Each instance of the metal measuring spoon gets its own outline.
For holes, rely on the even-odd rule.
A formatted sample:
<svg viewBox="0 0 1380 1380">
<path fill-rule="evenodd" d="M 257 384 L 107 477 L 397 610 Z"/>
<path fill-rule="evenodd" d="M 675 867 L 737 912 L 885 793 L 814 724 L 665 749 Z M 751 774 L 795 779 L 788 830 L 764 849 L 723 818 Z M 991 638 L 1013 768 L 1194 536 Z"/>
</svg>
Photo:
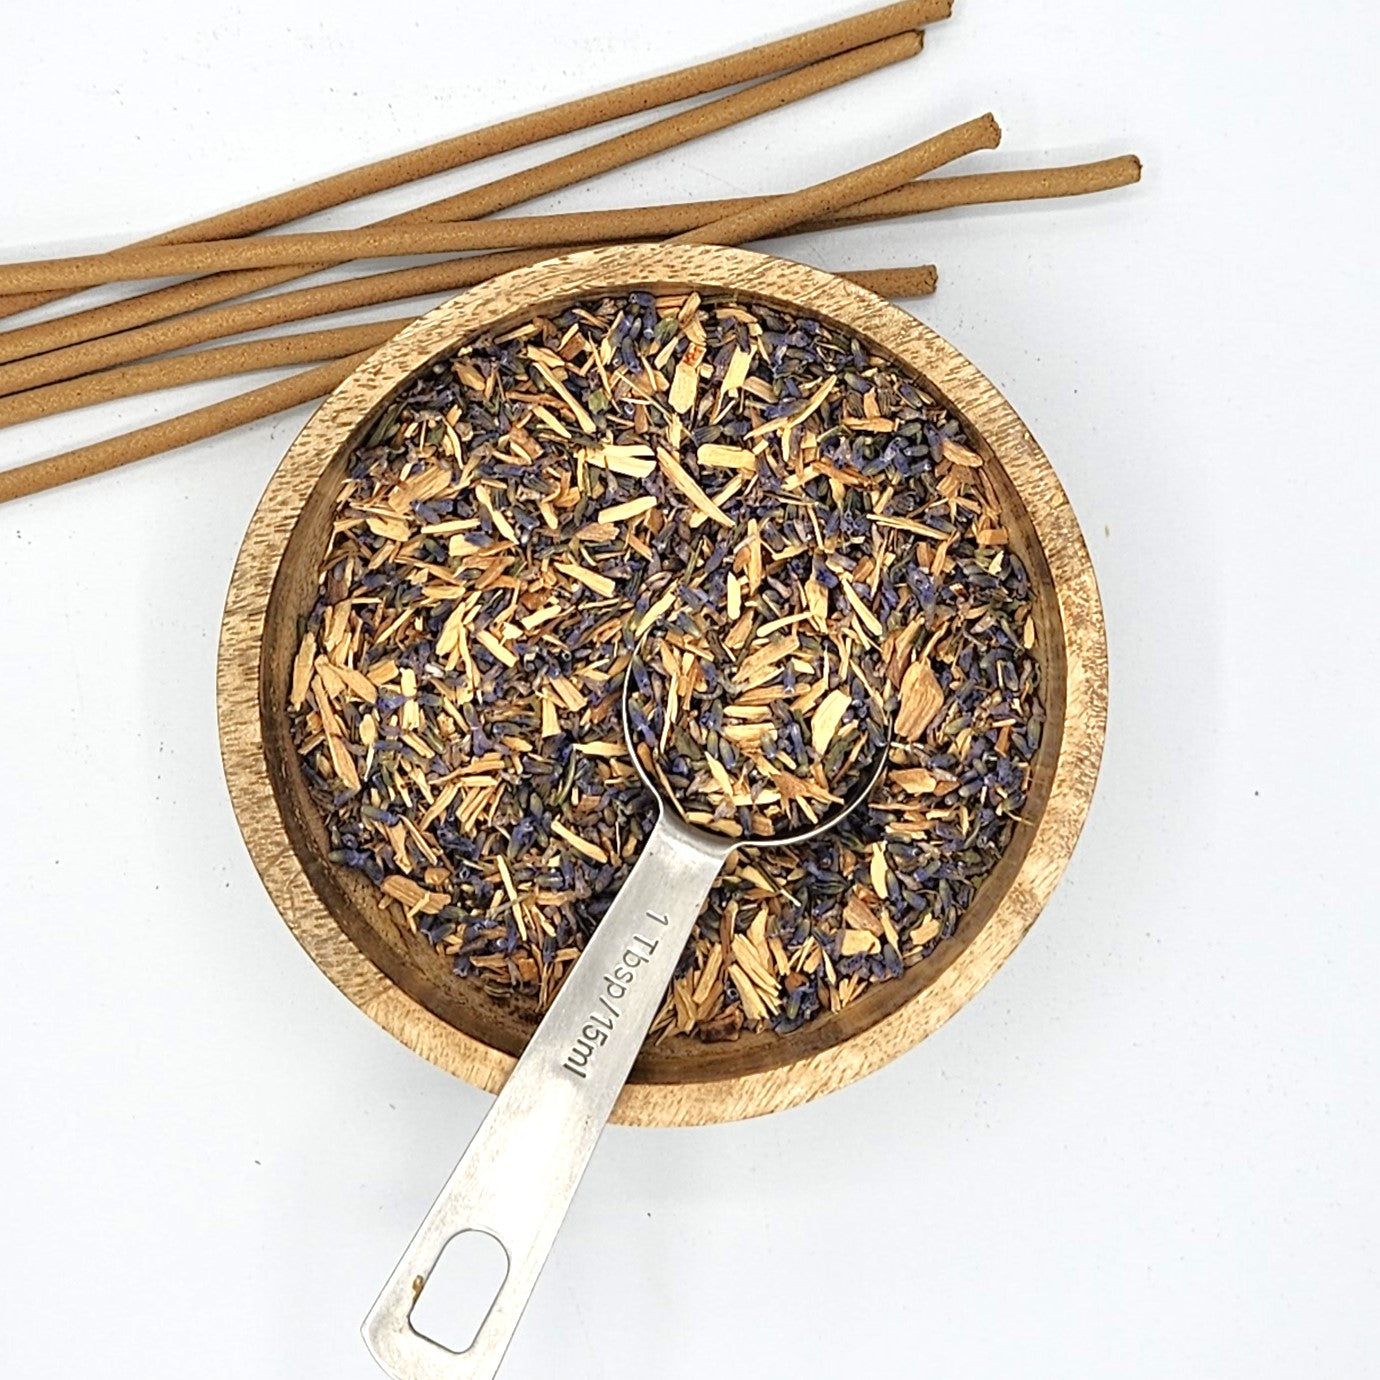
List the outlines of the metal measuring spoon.
<svg viewBox="0 0 1380 1380">
<path fill-rule="evenodd" d="M 364 1321 L 362 1334 L 375 1360 L 395 1380 L 487 1380 L 496 1374 L 601 1132 L 665 995 L 704 901 L 729 855 L 737 848 L 761 849 L 802 843 L 826 833 L 868 798 L 885 769 L 890 741 L 882 743 L 867 778 L 815 826 L 779 835 L 733 839 L 686 824 L 650 776 L 636 750 L 629 712 L 630 672 L 623 685 L 621 725 L 637 773 L 658 802 L 658 819 L 633 869 L 568 975 L 501 1091 Z M 454 1352 L 416 1331 L 409 1317 L 446 1245 L 465 1231 L 483 1232 L 498 1242 L 507 1257 L 507 1273 L 472 1343 L 464 1352 Z"/>
</svg>

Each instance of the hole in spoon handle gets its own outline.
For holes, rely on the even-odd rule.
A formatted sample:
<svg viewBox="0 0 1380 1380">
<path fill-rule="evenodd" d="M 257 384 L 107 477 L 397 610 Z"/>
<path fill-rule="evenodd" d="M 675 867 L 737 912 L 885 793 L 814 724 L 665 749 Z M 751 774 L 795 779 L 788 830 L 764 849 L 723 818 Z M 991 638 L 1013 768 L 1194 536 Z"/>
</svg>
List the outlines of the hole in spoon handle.
<svg viewBox="0 0 1380 1380">
<path fill-rule="evenodd" d="M 413 1282 L 415 1301 L 410 1313 L 410 1323 L 417 1333 L 456 1355 L 471 1350 L 509 1272 L 508 1253 L 496 1237 L 482 1230 L 468 1229 L 455 1234 L 444 1246 L 429 1276 L 416 1276 Z"/>
</svg>

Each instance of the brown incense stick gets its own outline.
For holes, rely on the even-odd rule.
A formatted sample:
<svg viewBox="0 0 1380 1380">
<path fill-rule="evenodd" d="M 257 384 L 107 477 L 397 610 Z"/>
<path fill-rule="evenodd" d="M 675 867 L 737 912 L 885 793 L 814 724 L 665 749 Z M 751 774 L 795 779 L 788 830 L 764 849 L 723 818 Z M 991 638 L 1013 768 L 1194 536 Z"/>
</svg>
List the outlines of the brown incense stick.
<svg viewBox="0 0 1380 1380">
<path fill-rule="evenodd" d="M 791 233 L 822 230 L 972 205 L 1086 195 L 1131 185 L 1141 177 L 1141 162 L 1135 155 L 1127 155 L 1080 165 L 926 179 L 845 208 L 831 216 L 791 228 Z M 491 219 L 476 223 L 464 232 L 473 249 L 548 248 L 574 243 L 630 242 L 674 235 L 759 204 L 765 197 L 734 198 L 609 210 Z M 289 236 L 173 247 L 155 252 L 203 256 L 207 269 L 218 272 L 246 267 L 237 259 L 235 246 L 244 243 L 263 245 L 312 239 L 342 244 L 342 259 L 366 258 L 368 247 L 350 237 L 370 237 L 383 253 L 386 245 L 395 245 L 398 252 L 414 252 L 405 236 L 431 233 L 429 228 L 397 225 L 313 236 Z M 141 316 L 127 322 L 111 319 L 107 330 L 82 328 L 86 313 L 0 335 L 0 360 L 24 357 L 144 323 Z M 6 354 L 4 347 L 10 336 L 28 335 L 31 346 Z M 112 266 L 120 262 L 120 254 L 106 256 Z"/>
<path fill-rule="evenodd" d="M 812 63 L 947 18 L 952 0 L 903 0 L 866 13 L 704 63 L 561 104 L 313 182 L 183 226 L 138 243 L 167 244 L 243 236 L 403 184 L 562 135 Z M 0 299 L 0 318 L 65 295 L 57 291 Z"/>
<path fill-rule="evenodd" d="M 702 225 L 758 207 L 780 197 L 743 197 L 672 205 L 431 224 L 374 226 L 361 229 L 268 236 L 132 249 L 99 254 L 0 266 L 0 283 L 79 287 L 133 279 L 210 273 L 430 253 L 550 247 L 569 243 L 633 241 L 680 234 Z M 1128 185 L 1140 179 L 1140 159 L 1128 156 L 1068 167 L 1001 172 L 928 179 L 844 207 L 831 214 L 788 227 L 793 232 L 841 227 L 959 206 L 1082 195 Z"/>
<path fill-rule="evenodd" d="M 196 314 L 174 318 L 0 366 L 0 397 L 103 369 L 236 334 L 271 327 L 326 314 L 467 287 L 514 268 L 523 267 L 549 256 L 554 251 L 532 250 L 469 257 L 416 268 L 398 270 L 237 302 Z"/>
<path fill-rule="evenodd" d="M 673 115 L 550 161 L 438 201 L 393 219 L 400 221 L 431 222 L 476 219 L 589 180 L 604 173 L 782 107 L 916 55 L 922 48 L 921 34 L 908 31 Z"/>
<path fill-rule="evenodd" d="M 733 245 L 779 233 L 795 224 L 832 213 L 861 200 L 893 190 L 916 177 L 976 150 L 996 148 L 1002 135 L 994 117 L 988 113 L 883 160 L 788 195 L 763 202 L 679 235 L 674 242 Z"/>
<path fill-rule="evenodd" d="M 336 360 L 278 382 L 114 438 L 0 472 L 0 503 L 24 497 L 198 441 L 326 395 L 373 352 L 367 349 L 344 360 Z M 933 265 L 908 268 L 857 271 L 839 275 L 877 292 L 894 292 L 899 296 L 922 296 L 934 291 L 937 276 Z M 252 350 L 275 342 L 256 342 L 236 349 Z"/>
<path fill-rule="evenodd" d="M 381 222 L 387 224 L 466 220 L 490 214 L 583 181 L 842 84 L 919 53 L 920 34 L 909 32 L 817 63 L 572 153 Z M 51 346 L 33 346 L 33 332 L 48 337 L 66 330 L 69 344 L 128 327 L 136 321 L 145 324 L 284 283 L 331 265 L 326 261 L 284 269 L 266 269 L 199 279 L 49 323 L 0 335 L 0 360 L 13 360 Z"/>
<path fill-rule="evenodd" d="M 206 438 L 315 399 L 333 389 L 373 352 L 365 351 L 348 358 L 330 362 L 269 385 L 120 436 L 0 472 L 0 503 L 51 488 Z"/>
<path fill-rule="evenodd" d="M 202 381 L 284 365 L 334 359 L 345 353 L 381 344 L 415 318 L 409 317 L 362 325 L 310 331 L 147 360 L 20 392 L 0 399 L 0 428 L 126 397 Z M 933 264 L 906 268 L 856 271 L 840 275 L 883 296 L 902 298 L 929 296 L 936 290 L 937 274 Z"/>
<path fill-rule="evenodd" d="M 1138 183 L 1142 172 L 1141 160 L 1133 154 L 1089 163 L 1044 169 L 1028 169 L 925 179 L 796 228 L 810 231 L 961 207 L 1008 202 L 1073 197 L 1106 191 Z"/>
<path fill-rule="evenodd" d="M 0 265 L 0 290 L 59 289 L 72 291 L 112 282 L 296 266 L 398 256 L 467 252 L 480 249 L 538 247 L 551 242 L 541 231 L 519 223 L 518 232 L 499 228 L 505 223 L 480 220 L 440 224 L 381 226 L 356 230 L 279 235 L 168 246 Z"/>
<path fill-rule="evenodd" d="M 933 295 L 937 286 L 937 271 L 934 265 L 869 270 L 857 270 L 841 273 L 837 275 L 869 290 L 882 297 L 897 299 L 918 298 Z"/>
<path fill-rule="evenodd" d="M 416 318 L 408 317 L 356 325 L 295 333 L 143 361 L 0 398 L 0 428 L 98 404 L 187 384 L 289 365 L 338 359 L 348 354 L 377 347 Z"/>
<path fill-rule="evenodd" d="M 425 268 L 402 270 L 237 303 L 163 321 L 0 365 L 0 396 L 230 335 L 378 302 L 468 285 L 551 254 L 550 249 L 509 252 L 450 261 Z M 904 180 L 917 169 L 929 170 L 977 148 L 991 147 L 1000 136 L 994 120 L 988 115 L 928 140 L 898 156 L 806 190 L 711 224 L 712 241 L 731 243 L 762 228 L 769 232 L 795 219 L 838 208 L 853 194 Z"/>
</svg>

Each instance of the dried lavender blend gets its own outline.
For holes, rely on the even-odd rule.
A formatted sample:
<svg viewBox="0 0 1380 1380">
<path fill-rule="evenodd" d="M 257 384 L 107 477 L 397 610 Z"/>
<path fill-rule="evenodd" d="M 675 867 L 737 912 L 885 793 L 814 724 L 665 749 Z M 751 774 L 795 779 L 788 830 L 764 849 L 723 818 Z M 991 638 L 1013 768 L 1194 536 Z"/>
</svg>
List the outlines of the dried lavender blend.
<svg viewBox="0 0 1380 1380">
<path fill-rule="evenodd" d="M 402 390 L 351 457 L 288 693 L 293 735 L 339 862 L 363 872 L 455 970 L 539 1015 L 622 883 L 656 817 L 623 744 L 619 702 L 629 667 L 635 733 L 688 817 L 727 834 L 762 833 L 827 809 L 827 794 L 892 724 L 888 767 L 870 802 L 820 841 L 731 858 L 706 905 L 652 1033 L 724 1040 L 750 1029 L 788 1032 L 902 973 L 950 936 L 1015 829 L 1042 729 L 1030 580 L 1008 545 L 996 489 L 958 423 L 906 371 L 836 328 L 765 306 L 636 293 L 584 304 L 463 346 Z"/>
</svg>

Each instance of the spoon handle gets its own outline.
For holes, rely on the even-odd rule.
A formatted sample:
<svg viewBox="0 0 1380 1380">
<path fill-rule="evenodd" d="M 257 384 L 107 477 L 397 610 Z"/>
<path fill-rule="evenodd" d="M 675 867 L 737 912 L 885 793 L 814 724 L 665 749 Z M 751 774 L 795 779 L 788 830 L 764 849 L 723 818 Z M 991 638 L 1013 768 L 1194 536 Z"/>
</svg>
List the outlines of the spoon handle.
<svg viewBox="0 0 1380 1380">
<path fill-rule="evenodd" d="M 488 1380 L 496 1373 L 593 1150 L 666 991 L 702 905 L 731 848 L 687 827 L 667 810 L 656 825 L 630 875 L 585 948 L 364 1322 L 363 1336 L 376 1361 L 395 1380 Z M 447 1243 L 469 1229 L 496 1238 L 507 1256 L 507 1274 L 474 1340 L 464 1352 L 456 1353 L 414 1330 L 409 1314 Z"/>
</svg>

